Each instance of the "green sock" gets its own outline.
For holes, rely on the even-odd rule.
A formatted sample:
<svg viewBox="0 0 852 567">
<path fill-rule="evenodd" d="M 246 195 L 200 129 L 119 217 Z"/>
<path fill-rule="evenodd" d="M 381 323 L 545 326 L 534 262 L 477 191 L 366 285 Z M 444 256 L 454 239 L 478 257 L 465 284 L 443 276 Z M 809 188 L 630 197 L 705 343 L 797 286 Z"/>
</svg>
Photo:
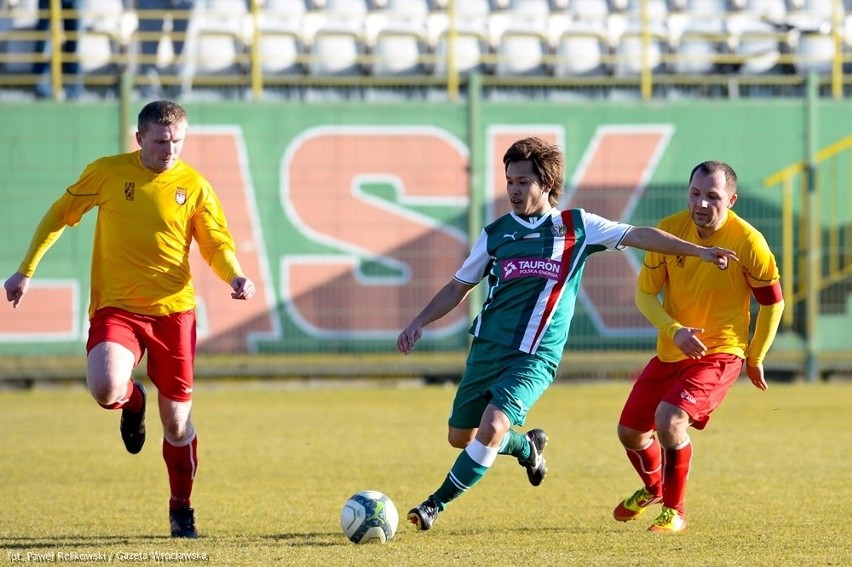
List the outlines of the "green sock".
<svg viewBox="0 0 852 567">
<path fill-rule="evenodd" d="M 511 428 L 506 434 L 501 442 L 499 454 L 511 455 L 523 461 L 529 458 L 530 454 L 530 443 L 525 434 L 519 433 Z"/>
<path fill-rule="evenodd" d="M 495 449 L 488 449 L 475 440 L 471 443 L 472 447 L 463 450 L 457 458 L 451 470 L 440 487 L 434 494 L 435 498 L 439 501 L 441 510 L 450 502 L 460 496 L 480 480 L 490 467 L 497 453 Z M 483 462 L 478 462 L 471 456 L 470 451 L 475 455 L 480 455 L 478 460 Z"/>
</svg>

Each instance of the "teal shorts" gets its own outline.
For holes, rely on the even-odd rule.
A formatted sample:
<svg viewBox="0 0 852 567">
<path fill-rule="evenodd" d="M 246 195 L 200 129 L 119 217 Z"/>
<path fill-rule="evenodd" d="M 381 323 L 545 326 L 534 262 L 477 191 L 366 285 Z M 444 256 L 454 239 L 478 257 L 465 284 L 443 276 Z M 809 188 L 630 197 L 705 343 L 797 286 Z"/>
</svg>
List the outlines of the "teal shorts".
<svg viewBox="0 0 852 567">
<path fill-rule="evenodd" d="M 478 428 L 486 406 L 491 403 L 506 414 L 513 425 L 522 426 L 528 412 L 553 381 L 557 370 L 557 364 L 545 358 L 492 342 L 474 339 L 467 361 L 465 370 L 457 390 L 448 422 L 449 426 L 460 429 Z"/>
</svg>

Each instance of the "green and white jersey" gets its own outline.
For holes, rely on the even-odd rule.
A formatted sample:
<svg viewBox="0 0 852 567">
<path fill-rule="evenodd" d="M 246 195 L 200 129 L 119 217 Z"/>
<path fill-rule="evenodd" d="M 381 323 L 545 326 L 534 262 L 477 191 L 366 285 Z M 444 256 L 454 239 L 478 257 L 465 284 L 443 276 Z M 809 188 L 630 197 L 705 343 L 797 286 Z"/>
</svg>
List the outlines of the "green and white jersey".
<svg viewBox="0 0 852 567">
<path fill-rule="evenodd" d="M 470 328 L 471 335 L 559 362 L 567 338 L 586 258 L 593 253 L 610 249 L 623 249 L 622 240 L 632 225 L 614 222 L 581 209 L 558 210 L 553 209 L 543 216 L 526 220 L 512 212 L 501 217 L 484 228 L 462 266 L 454 276 L 459 281 L 472 286 L 487 277 L 487 295 L 480 313 Z"/>
</svg>

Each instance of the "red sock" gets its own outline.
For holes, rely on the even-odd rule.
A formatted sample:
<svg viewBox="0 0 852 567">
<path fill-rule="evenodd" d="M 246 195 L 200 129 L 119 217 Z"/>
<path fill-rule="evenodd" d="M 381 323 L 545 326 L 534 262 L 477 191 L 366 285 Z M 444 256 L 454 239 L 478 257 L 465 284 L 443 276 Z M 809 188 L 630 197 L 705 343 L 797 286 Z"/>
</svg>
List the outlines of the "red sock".
<svg viewBox="0 0 852 567">
<path fill-rule="evenodd" d="M 111 404 L 98 404 L 105 409 L 127 409 L 132 412 L 137 413 L 142 409 L 143 396 L 141 390 L 137 388 L 132 380 L 128 380 L 127 390 L 124 396 L 119 400 Z"/>
<path fill-rule="evenodd" d="M 652 437 L 651 441 L 645 448 L 638 450 L 626 449 L 628 458 L 642 480 L 646 489 L 656 497 L 662 496 L 662 458 L 661 447 L 656 437 Z"/>
<path fill-rule="evenodd" d="M 676 510 L 685 517 L 685 492 L 693 451 L 690 439 L 688 439 L 675 449 L 664 449 L 663 454 L 663 505 Z"/>
<path fill-rule="evenodd" d="M 163 443 L 163 456 L 168 472 L 171 495 L 169 505 L 171 509 L 178 509 L 190 506 L 190 497 L 197 466 L 197 437 L 194 433 L 191 440 L 179 446 L 172 445 L 164 438 Z"/>
</svg>

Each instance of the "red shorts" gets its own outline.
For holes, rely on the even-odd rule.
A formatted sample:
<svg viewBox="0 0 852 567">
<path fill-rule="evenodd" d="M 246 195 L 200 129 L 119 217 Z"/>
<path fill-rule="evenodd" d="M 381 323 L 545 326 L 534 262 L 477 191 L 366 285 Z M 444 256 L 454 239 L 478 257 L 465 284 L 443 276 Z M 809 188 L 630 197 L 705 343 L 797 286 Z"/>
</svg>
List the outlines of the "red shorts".
<svg viewBox="0 0 852 567">
<path fill-rule="evenodd" d="M 719 407 L 730 388 L 740 376 L 743 360 L 732 354 L 712 354 L 699 359 L 688 359 L 672 363 L 664 363 L 656 356 L 650 361 L 636 381 L 626 401 L 619 420 L 620 424 L 639 431 L 652 431 L 656 429 L 655 412 L 660 402 L 665 401 L 684 410 L 691 418 L 693 427 L 703 430 L 709 420 L 711 412 Z"/>
<path fill-rule="evenodd" d="M 162 395 L 168 399 L 179 402 L 190 400 L 193 389 L 193 372 L 196 341 L 196 319 L 194 310 L 161 316 L 154 316 L 135 314 L 119 308 L 107 307 L 96 311 L 91 318 L 87 346 L 87 353 L 96 345 L 105 341 L 117 343 L 133 351 L 137 365 L 147 349 L 147 374 Z"/>
</svg>

